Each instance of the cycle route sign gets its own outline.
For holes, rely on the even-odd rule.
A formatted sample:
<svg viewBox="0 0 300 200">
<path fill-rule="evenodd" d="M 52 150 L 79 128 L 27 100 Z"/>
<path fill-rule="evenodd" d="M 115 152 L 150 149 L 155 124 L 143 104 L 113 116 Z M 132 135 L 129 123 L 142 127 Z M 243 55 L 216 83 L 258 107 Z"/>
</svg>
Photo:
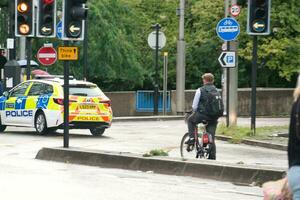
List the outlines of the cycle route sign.
<svg viewBox="0 0 300 200">
<path fill-rule="evenodd" d="M 233 18 L 223 18 L 223 19 L 219 21 L 217 26 L 216 29 L 217 34 L 222 40 L 227 41 L 231 41 L 236 39 L 240 32 L 240 26 L 238 22 Z"/>
</svg>

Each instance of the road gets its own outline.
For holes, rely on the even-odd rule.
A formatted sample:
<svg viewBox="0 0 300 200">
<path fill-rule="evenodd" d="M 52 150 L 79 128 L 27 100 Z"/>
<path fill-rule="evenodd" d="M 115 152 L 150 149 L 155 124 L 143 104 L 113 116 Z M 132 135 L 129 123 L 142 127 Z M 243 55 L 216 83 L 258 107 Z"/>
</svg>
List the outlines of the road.
<svg viewBox="0 0 300 200">
<path fill-rule="evenodd" d="M 9 127 L 5 133 L 0 135 L 0 189 L 1 199 L 62 199 L 80 200 L 85 199 L 135 199 L 139 198 L 148 199 L 177 199 L 190 198 L 201 195 L 205 199 L 262 199 L 261 189 L 257 187 L 243 186 L 237 186 L 230 183 L 187 177 L 183 177 L 154 174 L 150 172 L 140 172 L 84 166 L 35 160 L 34 158 L 38 150 L 43 147 L 60 147 L 63 143 L 62 131 L 48 136 L 37 136 L 33 129 Z M 186 128 L 182 121 L 150 122 L 117 122 L 107 131 L 103 137 L 96 138 L 92 136 L 85 130 L 72 130 L 70 137 L 70 146 L 86 148 L 137 153 L 144 153 L 154 149 L 162 149 L 169 150 L 170 156 L 177 157 L 180 139 Z M 271 150 L 243 145 L 235 145 L 217 141 L 218 149 L 218 160 L 233 163 L 241 161 L 246 164 L 269 166 L 286 167 L 286 152 Z"/>
</svg>

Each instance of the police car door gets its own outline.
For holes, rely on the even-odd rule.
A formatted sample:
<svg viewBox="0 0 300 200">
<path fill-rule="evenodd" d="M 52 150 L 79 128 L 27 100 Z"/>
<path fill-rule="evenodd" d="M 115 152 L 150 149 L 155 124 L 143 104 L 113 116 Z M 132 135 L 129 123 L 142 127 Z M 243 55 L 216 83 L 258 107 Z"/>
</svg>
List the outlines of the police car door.
<svg viewBox="0 0 300 200">
<path fill-rule="evenodd" d="M 33 116 L 35 116 L 37 109 L 43 110 L 45 112 L 46 109 L 47 111 L 47 107 L 49 100 L 49 99 L 52 94 L 51 91 L 49 95 L 48 86 L 48 85 L 44 83 L 40 82 L 36 81 L 38 82 L 34 82 L 29 91 L 27 95 L 28 96 L 26 108 L 29 110 L 33 113 Z M 27 118 L 31 120 L 29 121 L 26 122 L 34 125 L 34 117 L 31 117 L 33 118 Z M 52 90 L 52 85 L 51 88 Z"/>
<path fill-rule="evenodd" d="M 1 119 L 3 124 L 12 125 L 16 125 L 29 126 L 27 125 L 21 124 L 24 119 L 24 117 L 27 117 L 31 114 L 25 109 L 26 101 L 26 96 L 25 96 L 27 89 L 31 83 L 29 82 L 25 82 L 20 84 L 11 90 L 9 94 L 8 98 L 5 102 L 5 109 L 1 114 Z"/>
</svg>

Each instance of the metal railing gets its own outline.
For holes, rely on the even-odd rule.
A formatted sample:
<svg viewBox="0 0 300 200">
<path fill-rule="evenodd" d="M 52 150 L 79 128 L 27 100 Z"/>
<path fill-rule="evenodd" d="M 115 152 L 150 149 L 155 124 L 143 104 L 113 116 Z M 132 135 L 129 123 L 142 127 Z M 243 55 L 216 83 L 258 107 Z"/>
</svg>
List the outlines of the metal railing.
<svg viewBox="0 0 300 200">
<path fill-rule="evenodd" d="M 140 90 L 136 92 L 136 111 L 139 112 L 153 112 L 154 108 L 154 91 L 144 90 Z M 163 91 L 159 91 L 158 107 L 158 111 L 161 112 L 163 112 Z M 166 111 L 169 112 L 171 111 L 171 102 L 170 91 L 167 91 L 167 95 L 166 102 L 167 100 L 166 107 Z"/>
</svg>

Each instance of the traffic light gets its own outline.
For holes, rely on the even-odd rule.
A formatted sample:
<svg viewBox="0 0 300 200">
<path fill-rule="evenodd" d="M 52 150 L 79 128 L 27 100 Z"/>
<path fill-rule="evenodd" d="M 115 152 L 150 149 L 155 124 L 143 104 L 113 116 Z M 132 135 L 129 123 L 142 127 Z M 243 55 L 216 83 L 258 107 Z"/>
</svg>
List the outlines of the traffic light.
<svg viewBox="0 0 300 200">
<path fill-rule="evenodd" d="M 56 35 L 56 0 L 38 0 L 37 22 L 37 37 L 55 37 Z"/>
<path fill-rule="evenodd" d="M 34 35 L 34 9 L 33 0 L 15 0 L 15 34 L 17 37 L 24 36 L 33 37 Z"/>
<path fill-rule="evenodd" d="M 266 35 L 270 34 L 270 12 L 271 0 L 248 0 L 248 12 L 247 29 L 247 33 L 251 35 Z"/>
<path fill-rule="evenodd" d="M 66 40 L 83 40 L 84 36 L 84 20 L 86 20 L 87 16 L 87 11 L 86 4 L 87 0 L 63 0 L 63 20 L 62 24 L 63 30 L 63 39 Z"/>
</svg>

